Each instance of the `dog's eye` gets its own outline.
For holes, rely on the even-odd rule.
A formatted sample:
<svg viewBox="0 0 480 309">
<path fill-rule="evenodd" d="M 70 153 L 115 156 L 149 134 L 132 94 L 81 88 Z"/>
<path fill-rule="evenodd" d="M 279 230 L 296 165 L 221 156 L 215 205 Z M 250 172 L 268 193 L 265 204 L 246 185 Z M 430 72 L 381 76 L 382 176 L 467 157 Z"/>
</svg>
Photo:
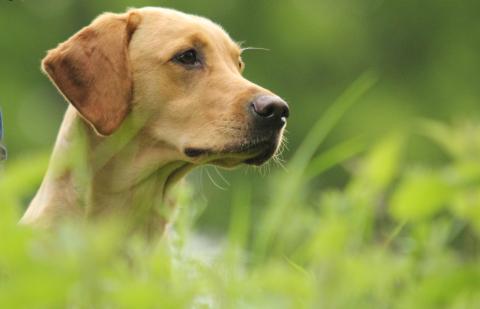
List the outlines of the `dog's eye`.
<svg viewBox="0 0 480 309">
<path fill-rule="evenodd" d="M 177 55 L 174 57 L 174 61 L 186 66 L 196 66 L 200 64 L 201 64 L 196 50 L 195 49 L 191 49 Z"/>
</svg>

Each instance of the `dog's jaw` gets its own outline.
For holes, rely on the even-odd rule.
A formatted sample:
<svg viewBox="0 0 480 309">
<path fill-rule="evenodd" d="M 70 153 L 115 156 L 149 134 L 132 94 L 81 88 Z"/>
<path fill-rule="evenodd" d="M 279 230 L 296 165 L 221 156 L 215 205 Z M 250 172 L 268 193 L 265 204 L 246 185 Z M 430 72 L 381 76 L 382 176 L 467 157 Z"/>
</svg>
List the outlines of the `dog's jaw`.
<svg viewBox="0 0 480 309">
<path fill-rule="evenodd" d="M 259 166 L 265 163 L 276 154 L 282 142 L 283 134 L 283 128 L 276 132 L 264 134 L 259 136 L 248 134 L 246 138 L 238 137 L 236 139 L 237 141 L 229 143 L 220 147 L 207 148 L 197 147 L 184 147 L 183 153 L 189 158 L 186 159 L 198 164 L 211 163 L 223 167 L 231 168 L 243 163 L 249 165 L 254 165 Z"/>
</svg>

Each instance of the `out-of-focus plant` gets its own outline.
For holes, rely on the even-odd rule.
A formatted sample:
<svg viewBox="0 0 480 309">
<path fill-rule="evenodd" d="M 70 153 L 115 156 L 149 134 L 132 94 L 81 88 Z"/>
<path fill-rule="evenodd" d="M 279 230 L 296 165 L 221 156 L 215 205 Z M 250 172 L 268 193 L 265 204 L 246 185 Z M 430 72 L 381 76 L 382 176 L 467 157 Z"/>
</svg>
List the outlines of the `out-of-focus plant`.
<svg viewBox="0 0 480 309">
<path fill-rule="evenodd" d="M 0 308 L 50 308 L 63 307 L 86 308 L 397 308 L 475 308 L 480 307 L 480 145 L 480 124 L 466 123 L 450 126 L 435 121 L 421 121 L 408 132 L 387 133 L 382 139 L 367 142 L 361 138 L 349 140 L 315 157 L 315 150 L 348 107 L 373 85 L 375 78 L 369 73 L 354 83 L 320 120 L 285 169 L 272 177 L 269 189 L 271 197 L 259 220 L 252 215 L 257 203 L 251 199 L 251 188 L 247 182 L 235 187 L 229 232 L 215 257 L 207 262 L 185 249 L 196 218 L 204 206 L 188 186 L 178 188 L 179 211 L 176 226 L 154 245 L 137 236 L 124 237 L 121 225 L 114 222 L 65 224 L 52 232 L 43 232 L 17 226 L 18 211 L 42 175 L 48 158 L 45 154 L 9 162 L 0 180 Z M 355 162 L 346 165 L 351 178 L 344 187 L 317 190 L 314 181 L 328 168 L 353 158 Z M 444 151 L 447 163 L 434 165 L 410 159 L 405 155 L 413 138 Z"/>
</svg>

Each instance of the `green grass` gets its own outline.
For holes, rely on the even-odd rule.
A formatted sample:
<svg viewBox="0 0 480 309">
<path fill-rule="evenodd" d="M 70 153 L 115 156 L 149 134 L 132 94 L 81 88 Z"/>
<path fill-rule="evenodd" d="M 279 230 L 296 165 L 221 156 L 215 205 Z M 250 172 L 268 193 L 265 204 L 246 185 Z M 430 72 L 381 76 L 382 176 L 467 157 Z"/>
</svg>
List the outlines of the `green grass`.
<svg viewBox="0 0 480 309">
<path fill-rule="evenodd" d="M 316 156 L 317 149 L 350 106 L 359 100 L 375 83 L 375 77 L 369 72 L 358 79 L 315 124 L 284 170 L 275 171 L 266 181 L 264 188 L 269 188 L 272 198 L 264 205 L 256 205 L 251 198 L 253 189 L 247 182 L 232 189 L 230 228 L 219 254 L 207 262 L 184 248 L 194 232 L 195 221 L 204 206 L 195 200 L 195 191 L 187 186 L 178 188 L 179 212 L 174 231 L 157 244 L 148 244 L 140 237 L 123 238 L 121 225 L 112 222 L 101 224 L 68 224 L 53 233 L 34 231 L 16 225 L 21 207 L 41 179 L 48 156 L 43 154 L 8 163 L 0 179 L 0 308 L 480 308 L 480 261 L 479 257 L 480 207 L 480 125 L 466 122 L 453 126 L 431 121 L 420 120 L 407 132 L 386 133 L 383 139 L 368 141 L 364 138 L 353 138 Z M 351 175 L 346 186 L 319 190 L 313 181 L 329 168 L 338 165 L 344 165 Z M 428 160 L 411 159 L 407 154 L 414 139 L 431 146 L 432 151 L 443 151 L 446 161 L 442 164 L 429 164 Z M 260 218 L 252 217 L 253 209 L 263 206 Z"/>
</svg>

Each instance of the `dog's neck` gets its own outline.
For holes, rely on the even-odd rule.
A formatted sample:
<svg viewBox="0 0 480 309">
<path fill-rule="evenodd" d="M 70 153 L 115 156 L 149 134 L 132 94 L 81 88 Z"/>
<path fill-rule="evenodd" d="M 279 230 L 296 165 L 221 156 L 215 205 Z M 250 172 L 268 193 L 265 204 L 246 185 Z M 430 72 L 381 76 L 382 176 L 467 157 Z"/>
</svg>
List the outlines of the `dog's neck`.
<svg viewBox="0 0 480 309">
<path fill-rule="evenodd" d="M 165 193 L 184 175 L 194 166 L 178 159 L 178 154 L 173 147 L 155 141 L 146 134 L 138 134 L 145 127 L 137 120 L 131 119 L 114 135 L 107 137 L 101 137 L 80 117 L 74 108 L 69 107 L 67 111 L 58 136 L 47 172 L 40 188 L 22 219 L 22 223 L 44 226 L 49 226 L 73 214 L 81 218 L 101 217 L 103 213 L 131 219 L 133 229 L 137 225 L 145 229 L 163 229 L 169 206 Z"/>
</svg>

